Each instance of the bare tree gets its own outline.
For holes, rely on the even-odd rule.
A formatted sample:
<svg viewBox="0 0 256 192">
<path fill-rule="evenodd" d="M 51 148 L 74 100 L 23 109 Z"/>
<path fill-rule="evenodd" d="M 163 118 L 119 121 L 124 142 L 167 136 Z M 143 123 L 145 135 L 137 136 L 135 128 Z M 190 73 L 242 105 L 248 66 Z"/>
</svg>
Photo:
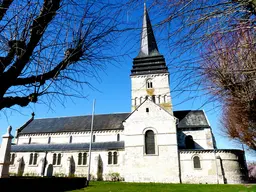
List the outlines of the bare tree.
<svg viewBox="0 0 256 192">
<path fill-rule="evenodd" d="M 201 63 L 202 67 L 202 77 L 205 81 L 204 85 L 207 89 L 209 94 L 213 95 L 222 103 L 223 109 L 223 117 L 222 122 L 227 133 L 232 138 L 237 139 L 248 146 L 252 149 L 256 150 L 256 47 L 255 43 L 256 43 L 254 30 L 248 27 L 247 30 L 245 26 L 239 30 L 214 38 L 212 40 L 208 45 L 208 54 L 203 54 L 204 62 Z M 246 25 L 245 23 L 240 25 Z"/>
<path fill-rule="evenodd" d="M 118 12 L 115 12 L 116 8 L 116 4 L 107 3 L 101 0 L 93 1 L 51 0 L 2 0 L 0 7 L 0 102 L 0 109 L 8 108 L 15 105 L 26 106 L 31 102 L 37 102 L 39 98 L 44 95 L 48 95 L 51 101 L 51 96 L 57 98 L 61 95 L 68 96 L 82 96 L 77 90 L 77 86 L 85 84 L 89 85 L 88 78 L 96 76 L 97 70 L 102 69 L 107 62 L 111 60 L 110 54 L 114 40 L 114 34 L 117 30 Z"/>
</svg>

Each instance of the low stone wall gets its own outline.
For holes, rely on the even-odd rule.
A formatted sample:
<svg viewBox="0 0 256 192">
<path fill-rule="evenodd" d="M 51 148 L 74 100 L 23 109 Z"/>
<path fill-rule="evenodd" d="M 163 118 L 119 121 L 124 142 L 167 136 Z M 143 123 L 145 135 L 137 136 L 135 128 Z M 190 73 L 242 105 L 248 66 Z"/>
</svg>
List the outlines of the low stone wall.
<svg viewBox="0 0 256 192">
<path fill-rule="evenodd" d="M 72 190 L 83 188 L 87 185 L 87 179 L 85 178 L 77 178 L 57 177 L 18 177 L 14 176 L 16 177 L 5 178 L 1 178 L 0 181 L 0 191 L 3 192 L 15 192 L 20 191 L 33 192 L 37 191 L 38 192 L 44 191 L 51 192 L 59 192 L 63 191 Z"/>
</svg>

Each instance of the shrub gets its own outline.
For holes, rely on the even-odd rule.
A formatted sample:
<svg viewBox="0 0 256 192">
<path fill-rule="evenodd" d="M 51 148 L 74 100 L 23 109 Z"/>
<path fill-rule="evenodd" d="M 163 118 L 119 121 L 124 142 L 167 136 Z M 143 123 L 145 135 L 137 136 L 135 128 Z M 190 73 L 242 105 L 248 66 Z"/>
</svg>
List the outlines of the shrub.
<svg viewBox="0 0 256 192">
<path fill-rule="evenodd" d="M 111 172 L 113 173 L 109 173 L 105 176 L 105 180 L 112 181 L 123 181 L 124 180 L 120 175 L 120 174 L 116 172 Z"/>
<path fill-rule="evenodd" d="M 17 176 L 17 173 L 13 172 L 9 172 L 9 176 Z"/>
<path fill-rule="evenodd" d="M 57 177 L 65 177 L 67 176 L 63 173 L 54 173 L 54 176 Z"/>
<path fill-rule="evenodd" d="M 256 163 L 255 162 L 253 163 L 248 164 L 248 171 L 249 181 L 254 182 L 256 182 Z"/>
</svg>

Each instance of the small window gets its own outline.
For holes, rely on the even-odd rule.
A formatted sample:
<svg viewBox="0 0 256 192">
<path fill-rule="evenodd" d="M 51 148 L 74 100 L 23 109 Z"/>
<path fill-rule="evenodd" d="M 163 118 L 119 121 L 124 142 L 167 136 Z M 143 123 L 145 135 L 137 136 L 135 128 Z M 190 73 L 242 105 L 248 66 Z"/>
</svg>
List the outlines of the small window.
<svg viewBox="0 0 256 192">
<path fill-rule="evenodd" d="M 120 141 L 120 134 L 117 134 L 117 141 Z"/>
<path fill-rule="evenodd" d="M 78 156 L 78 165 L 81 165 L 82 163 L 82 153 L 79 153 Z"/>
<path fill-rule="evenodd" d="M 33 165 L 36 165 L 37 164 L 38 154 L 36 153 L 34 154 Z"/>
<path fill-rule="evenodd" d="M 72 143 L 72 139 L 73 139 L 71 135 L 69 138 L 69 143 Z"/>
<path fill-rule="evenodd" d="M 57 161 L 57 156 L 55 152 L 53 155 L 53 159 L 52 164 L 55 165 L 56 165 Z"/>
<path fill-rule="evenodd" d="M 61 154 L 59 153 L 57 157 L 58 157 L 57 160 L 57 165 L 61 165 Z"/>
<path fill-rule="evenodd" d="M 200 159 L 198 156 L 195 156 L 193 159 L 193 164 L 195 169 L 197 169 L 201 168 Z"/>
<path fill-rule="evenodd" d="M 33 161 L 33 153 L 31 153 L 30 156 L 29 161 L 29 165 L 32 165 Z"/>
<path fill-rule="evenodd" d="M 108 152 L 108 164 L 112 164 L 112 152 Z"/>
<path fill-rule="evenodd" d="M 140 105 L 143 101 L 143 97 L 140 97 Z"/>
<path fill-rule="evenodd" d="M 117 164 L 118 163 L 117 152 L 114 152 L 113 155 L 113 164 Z"/>
<path fill-rule="evenodd" d="M 152 79 L 148 79 L 147 82 L 147 89 L 152 89 L 153 87 Z"/>
<path fill-rule="evenodd" d="M 87 153 L 83 153 L 83 160 L 82 164 L 85 165 L 87 164 Z"/>
<path fill-rule="evenodd" d="M 93 142 L 97 141 L 96 140 L 96 136 L 94 134 L 93 136 Z"/>
<path fill-rule="evenodd" d="M 155 104 L 156 102 L 156 96 L 154 95 L 152 95 L 152 100 Z"/>
<path fill-rule="evenodd" d="M 148 154 L 155 154 L 155 143 L 154 132 L 152 130 L 148 130 L 147 132 L 146 130 L 145 137 L 145 153 Z"/>
<path fill-rule="evenodd" d="M 164 103 L 168 102 L 167 101 L 167 96 L 165 94 L 163 97 Z"/>
<path fill-rule="evenodd" d="M 48 144 L 52 143 L 51 142 L 51 137 L 48 137 Z"/>
<path fill-rule="evenodd" d="M 149 112 L 149 108 L 146 108 L 146 112 Z"/>
<path fill-rule="evenodd" d="M 15 154 L 13 154 L 15 153 L 11 154 L 10 164 L 12 164 L 13 165 L 15 161 Z"/>
<path fill-rule="evenodd" d="M 118 153 L 116 152 L 108 152 L 108 162 L 109 166 L 111 164 L 118 164 Z"/>
<path fill-rule="evenodd" d="M 28 143 L 29 144 L 31 144 L 31 138 L 30 136 Z"/>
<path fill-rule="evenodd" d="M 158 98 L 158 103 L 161 103 L 161 98 L 160 100 L 161 96 L 160 95 L 156 98 Z"/>
</svg>

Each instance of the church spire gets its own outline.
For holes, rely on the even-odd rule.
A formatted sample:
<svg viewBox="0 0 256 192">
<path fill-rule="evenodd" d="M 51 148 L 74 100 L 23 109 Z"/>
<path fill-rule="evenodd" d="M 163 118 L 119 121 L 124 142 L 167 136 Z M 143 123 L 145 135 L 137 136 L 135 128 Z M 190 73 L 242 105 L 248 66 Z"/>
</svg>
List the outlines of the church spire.
<svg viewBox="0 0 256 192">
<path fill-rule="evenodd" d="M 137 75 L 154 74 L 164 73 L 168 73 L 168 69 L 166 65 L 164 57 L 159 53 L 157 45 L 153 31 L 145 3 L 144 4 L 144 9 L 143 24 L 141 36 L 141 44 L 140 51 L 137 57 L 134 58 L 131 72 L 131 76 Z"/>
<path fill-rule="evenodd" d="M 156 42 L 152 27 L 150 19 L 147 11 L 146 4 L 145 2 L 144 5 L 144 10 L 143 21 L 141 37 L 141 43 L 139 55 L 136 57 L 143 57 L 160 55 L 158 51 L 157 43 Z"/>
</svg>

